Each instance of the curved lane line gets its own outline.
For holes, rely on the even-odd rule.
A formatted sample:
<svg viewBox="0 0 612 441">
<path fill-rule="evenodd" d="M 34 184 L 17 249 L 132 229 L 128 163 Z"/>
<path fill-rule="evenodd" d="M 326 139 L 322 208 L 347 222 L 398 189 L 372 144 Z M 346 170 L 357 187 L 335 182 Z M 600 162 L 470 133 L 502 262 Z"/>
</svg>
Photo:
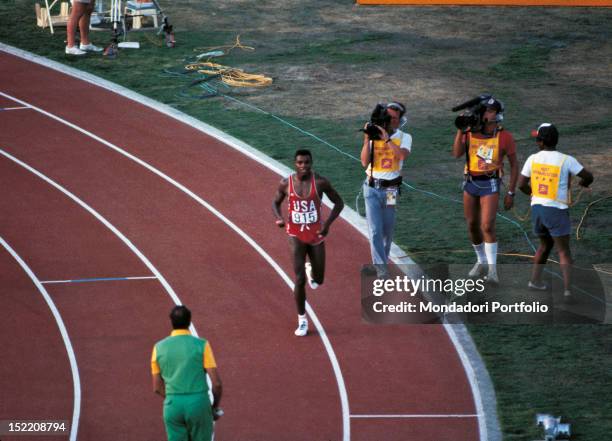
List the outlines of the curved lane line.
<svg viewBox="0 0 612 441">
<path fill-rule="evenodd" d="M 0 235 L 0 243 L 12 256 L 19 264 L 24 271 L 30 278 L 41 294 L 46 302 L 54 317 L 61 334 L 67 353 L 69 359 L 73 383 L 73 413 L 69 441 L 76 441 L 80 417 L 81 401 L 81 388 L 79 371 L 73 347 L 60 313 L 43 285 L 34 273 L 25 262 L 4 239 Z"/>
<path fill-rule="evenodd" d="M 160 282 L 176 305 L 181 305 L 182 303 L 178 296 L 164 277 L 142 252 L 122 233 L 112 224 L 105 218 L 90 206 L 68 190 L 45 175 L 17 158 L 6 152 L 0 148 L 0 154 L 11 160 L 21 166 L 63 193 L 82 207 L 109 229 L 127 245 L 133 253 L 137 255 L 140 260 L 144 263 Z M 192 322 L 190 329 L 194 335 L 199 336 Z"/>
<path fill-rule="evenodd" d="M 81 199 L 34 168 L 1 149 L 0 154 L 11 160 L 35 175 L 63 193 L 86 210 L 110 230 L 126 244 L 135 255 L 147 266 L 160 282 L 176 305 L 182 304 L 181 300 L 164 277 L 138 248 L 122 233 L 106 219 Z M 73 413 L 73 424 L 71 430 L 70 441 L 76 441 L 77 437 L 78 423 L 80 412 L 81 393 L 80 386 L 80 381 L 76 367 L 76 362 L 73 349 L 58 311 L 41 283 L 18 256 L 12 252 L 12 250 L 4 240 L 0 236 L 0 241 L 18 261 L 30 276 L 45 298 L 58 321 L 58 325 L 62 331 L 62 336 L 69 352 L 70 359 L 73 370 L 73 382 L 75 382 L 75 409 Z M 193 335 L 198 336 L 197 331 L 192 321 L 190 329 Z M 76 414 L 76 425 L 74 422 Z M 77 388 L 78 390 L 78 401 L 77 398 Z"/>
<path fill-rule="evenodd" d="M 478 383 L 477 377 L 473 365 L 469 362 L 469 358 L 466 352 L 464 345 L 459 343 L 459 336 L 455 329 L 453 324 L 444 323 L 443 325 L 446 331 L 457 350 L 457 353 L 464 367 L 473 394 L 473 398 L 478 418 L 478 426 L 481 439 L 485 441 L 489 440 L 488 428 L 485 419 L 481 417 L 485 412 L 483 404 L 483 399 Z M 464 325 L 458 331 L 465 331 Z"/>
<path fill-rule="evenodd" d="M 144 167 L 193 199 L 212 213 L 240 236 L 263 257 L 293 291 L 294 285 L 290 278 L 263 248 L 244 231 L 209 203 L 186 187 L 146 162 L 104 139 L 58 116 L 8 94 L 0 92 L 0 95 L 26 106 L 93 139 Z M 350 441 L 350 415 L 347 392 L 340 366 L 330 341 L 320 321 L 309 303 L 306 302 L 306 310 L 317 330 L 327 352 L 337 383 L 341 404 L 343 428 L 343 441 Z M 161 284 L 167 283 L 159 273 Z M 114 228 L 108 221 L 104 220 L 110 228 Z M 96 213 L 87 205 L 89 212 Z M 128 246 L 133 247 L 130 241 Z"/>
</svg>

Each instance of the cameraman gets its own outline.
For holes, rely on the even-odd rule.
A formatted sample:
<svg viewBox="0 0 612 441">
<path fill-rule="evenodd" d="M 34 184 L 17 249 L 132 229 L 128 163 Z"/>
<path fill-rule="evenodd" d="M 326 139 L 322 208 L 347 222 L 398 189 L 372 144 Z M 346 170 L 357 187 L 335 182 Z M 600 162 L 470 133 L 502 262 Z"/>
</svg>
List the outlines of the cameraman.
<svg viewBox="0 0 612 441">
<path fill-rule="evenodd" d="M 392 102 L 384 105 L 380 121 L 385 121 L 380 125 L 374 120 L 364 126 L 364 138 L 361 153 L 361 163 L 366 169 L 367 178 L 363 187 L 366 210 L 366 215 L 370 236 L 370 244 L 372 259 L 379 277 L 384 277 L 388 275 L 387 265 L 391 246 L 396 217 L 396 205 L 402 180 L 401 173 L 403 162 L 411 151 L 412 139 L 411 135 L 402 132 L 399 128 L 406 110 L 404 105 L 398 102 Z M 374 123 L 374 137 L 372 130 L 367 127 Z"/>
<path fill-rule="evenodd" d="M 503 118 L 503 104 L 492 96 L 481 102 L 477 109 L 478 123 L 475 127 L 466 127 L 457 131 L 452 150 L 454 158 L 465 156 L 465 179 L 463 187 L 464 213 L 470 237 L 478 260 L 469 273 L 469 277 L 479 277 L 485 275 L 489 283 L 498 284 L 499 280 L 496 268 L 497 246 L 495 223 L 499 197 L 501 176 L 503 172 L 503 159 L 507 156 L 510 166 L 510 180 L 507 193 L 504 197 L 504 207 L 507 211 L 513 206 L 515 191 L 519 172 L 515 142 L 512 135 L 500 125 Z"/>
</svg>

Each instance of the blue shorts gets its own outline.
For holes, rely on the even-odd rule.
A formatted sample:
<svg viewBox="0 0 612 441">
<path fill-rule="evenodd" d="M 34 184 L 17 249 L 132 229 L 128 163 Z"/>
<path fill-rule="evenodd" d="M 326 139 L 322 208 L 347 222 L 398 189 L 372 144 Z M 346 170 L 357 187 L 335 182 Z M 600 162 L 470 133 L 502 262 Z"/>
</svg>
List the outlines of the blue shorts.
<svg viewBox="0 0 612 441">
<path fill-rule="evenodd" d="M 463 190 L 473 196 L 478 197 L 499 193 L 499 178 L 479 179 L 473 179 L 468 178 L 465 182 L 464 180 Z"/>
<path fill-rule="evenodd" d="M 561 237 L 570 235 L 571 231 L 571 224 L 568 209 L 562 209 L 554 207 L 550 207 L 537 204 L 532 206 L 532 221 L 534 234 L 541 236 Z"/>
</svg>

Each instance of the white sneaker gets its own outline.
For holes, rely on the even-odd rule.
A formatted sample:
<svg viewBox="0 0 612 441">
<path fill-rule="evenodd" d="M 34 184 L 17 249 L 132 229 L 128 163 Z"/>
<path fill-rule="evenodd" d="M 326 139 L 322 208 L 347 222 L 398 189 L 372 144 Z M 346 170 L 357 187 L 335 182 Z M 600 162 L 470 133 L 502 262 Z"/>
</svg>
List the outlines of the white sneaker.
<svg viewBox="0 0 612 441">
<path fill-rule="evenodd" d="M 302 337 L 307 335 L 308 329 L 308 321 L 306 320 L 300 320 L 298 323 L 298 327 L 294 332 L 296 336 Z"/>
<path fill-rule="evenodd" d="M 90 43 L 86 45 L 81 43 L 80 45 L 80 49 L 81 51 L 92 52 L 102 52 L 103 50 L 103 48 L 98 47 Z"/>
<path fill-rule="evenodd" d="M 65 51 L 66 54 L 71 55 L 84 55 L 87 53 L 75 46 L 71 47 L 66 46 Z"/>
<path fill-rule="evenodd" d="M 491 285 L 499 285 L 499 278 L 497 273 L 495 272 L 489 272 L 485 278 L 486 282 Z"/>
<path fill-rule="evenodd" d="M 308 283 L 312 290 L 318 289 L 319 285 L 318 283 L 314 281 L 312 274 L 312 266 L 310 262 L 306 262 L 305 265 L 305 270 Z"/>
<path fill-rule="evenodd" d="M 487 265 L 488 264 L 476 262 L 468 274 L 469 277 L 477 278 L 485 274 L 485 273 L 487 269 Z"/>
<path fill-rule="evenodd" d="M 528 287 L 530 290 L 541 291 L 547 291 L 549 288 L 547 284 L 543 282 L 535 282 L 529 281 L 528 283 Z"/>
</svg>

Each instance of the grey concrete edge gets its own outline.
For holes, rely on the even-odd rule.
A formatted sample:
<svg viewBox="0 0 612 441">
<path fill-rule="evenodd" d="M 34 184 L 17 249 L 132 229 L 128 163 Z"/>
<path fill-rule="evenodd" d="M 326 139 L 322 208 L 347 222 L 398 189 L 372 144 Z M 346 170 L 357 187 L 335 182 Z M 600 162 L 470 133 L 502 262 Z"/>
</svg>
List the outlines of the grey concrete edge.
<svg viewBox="0 0 612 441">
<path fill-rule="evenodd" d="M 289 176 L 292 170 L 288 167 L 273 159 L 240 140 L 226 133 L 171 107 L 104 79 L 43 57 L 0 42 L 0 50 L 90 83 L 130 99 L 167 115 L 221 141 L 283 177 Z M 445 324 L 444 327 L 460 358 L 469 381 L 478 414 L 480 441 L 501 441 L 502 437 L 497 414 L 496 398 L 492 382 L 485 365 L 465 325 L 456 325 Z M 366 220 L 350 207 L 346 207 L 340 215 L 360 233 L 367 238 L 369 234 Z M 393 242 L 390 259 L 398 265 L 417 265 L 400 247 Z M 328 206 L 332 206 L 327 199 L 323 202 Z"/>
</svg>

